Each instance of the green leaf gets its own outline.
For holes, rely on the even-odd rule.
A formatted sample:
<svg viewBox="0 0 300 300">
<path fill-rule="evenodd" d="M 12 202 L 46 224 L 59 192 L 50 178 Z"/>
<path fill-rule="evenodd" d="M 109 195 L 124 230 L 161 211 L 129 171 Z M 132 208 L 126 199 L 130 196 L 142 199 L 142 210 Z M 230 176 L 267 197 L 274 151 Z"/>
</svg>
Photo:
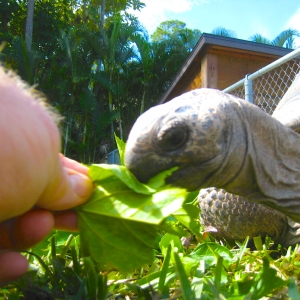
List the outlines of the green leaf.
<svg viewBox="0 0 300 300">
<path fill-rule="evenodd" d="M 239 254 L 238 252 L 238 257 L 236 262 L 236 266 L 235 270 L 238 270 L 239 268 L 240 263 L 244 254 L 247 250 L 247 245 L 249 240 L 249 236 L 247 237 L 246 237 L 243 243 L 240 247 Z"/>
<path fill-rule="evenodd" d="M 224 246 L 218 244 L 216 243 L 211 242 L 207 243 L 199 244 L 192 253 L 189 254 L 189 258 L 190 257 L 194 259 L 204 260 L 207 268 L 213 265 L 216 263 L 219 256 L 222 256 L 224 260 L 224 263 L 229 264 L 232 262 L 233 256 L 229 249 Z"/>
<path fill-rule="evenodd" d="M 296 283 L 294 278 L 290 278 L 289 280 L 288 287 L 288 295 L 291 300 L 295 300 L 300 299 L 300 294 Z"/>
<path fill-rule="evenodd" d="M 163 271 L 158 271 L 149 274 L 137 280 L 136 282 L 142 289 L 147 288 L 150 286 L 157 287 L 160 279 L 161 272 Z M 167 284 L 174 279 L 176 275 L 175 276 L 174 270 L 174 266 L 169 266 L 167 271 L 167 275 L 165 280 L 165 284 Z"/>
<path fill-rule="evenodd" d="M 197 271 L 197 267 L 198 268 L 200 263 L 199 260 L 196 260 L 187 256 L 181 256 L 181 261 L 183 265 L 185 271 L 188 276 L 194 276 Z"/>
<path fill-rule="evenodd" d="M 163 256 L 165 256 L 166 257 L 169 245 L 173 245 L 171 246 L 177 248 L 178 253 L 183 251 L 183 247 L 182 245 L 179 237 L 168 233 L 166 233 L 161 239 L 160 243 L 159 241 L 159 246 L 162 252 Z"/>
<path fill-rule="evenodd" d="M 92 196 L 89 201 L 77 210 L 81 213 L 87 213 L 116 218 L 125 219 L 158 225 L 168 216 L 180 208 L 185 198 L 182 189 L 175 188 L 161 191 L 148 195 L 136 193 L 135 191 L 118 181 L 113 181 L 107 184 L 104 182 L 96 188 Z M 112 188 L 114 189 L 110 192 L 109 192 Z"/>
<path fill-rule="evenodd" d="M 125 149 L 126 145 L 124 141 L 119 138 L 118 137 L 114 132 L 114 134 L 117 146 L 119 152 L 120 160 L 121 163 L 124 167 L 124 161 Z"/>
<path fill-rule="evenodd" d="M 180 284 L 181 286 L 182 294 L 182 298 L 185 300 L 191 300 L 195 299 L 195 295 L 194 292 L 191 287 L 191 284 L 187 275 L 185 271 L 182 263 L 178 254 L 179 253 L 174 252 L 175 265 L 176 267 L 177 272 L 177 276 L 179 279 Z"/>
<path fill-rule="evenodd" d="M 168 256 L 169 247 L 171 247 L 173 253 L 175 252 L 182 254 L 184 251 L 180 238 L 178 236 L 167 233 L 161 238 L 161 241 L 159 242 L 159 246 L 162 252 L 162 254 L 165 258 L 165 260 Z M 199 265 L 199 260 L 191 258 L 187 256 L 182 256 L 181 258 L 181 262 L 185 271 L 185 273 L 189 276 L 193 274 Z M 174 257 L 172 254 L 170 258 L 171 259 L 171 263 L 175 263 Z"/>
<path fill-rule="evenodd" d="M 192 282 L 191 282 L 195 296 L 196 299 L 200 299 L 203 289 L 204 284 L 203 283 L 203 278 L 193 277 Z"/>
<path fill-rule="evenodd" d="M 143 266 L 152 262 L 154 258 L 154 253 L 153 249 L 156 238 L 156 229 L 153 225 L 145 224 L 138 222 L 107 217 L 94 214 L 81 214 L 79 221 L 79 229 L 81 233 L 81 244 L 83 256 L 91 256 L 97 267 L 97 269 L 103 271 L 116 269 L 122 272 L 128 272 L 136 268 Z"/>
<path fill-rule="evenodd" d="M 85 272 L 87 275 L 87 286 L 88 296 L 90 299 L 94 299 L 97 294 L 97 275 L 98 275 L 95 269 L 95 267 L 91 258 L 87 257 L 83 259 L 85 260 L 84 261 Z"/>
<path fill-rule="evenodd" d="M 185 189 L 173 188 L 166 186 L 162 187 L 161 184 L 157 184 L 159 191 L 141 183 L 123 166 L 101 164 L 103 165 L 92 165 L 89 170 L 89 175 L 96 185 L 94 192 L 88 202 L 77 208 L 82 251 L 84 256 L 90 256 L 96 264 L 98 270 L 102 271 L 116 269 L 121 271 L 128 272 L 136 268 L 143 266 L 152 262 L 154 257 L 153 249 L 158 237 L 158 232 L 161 228 L 168 229 L 173 232 L 173 228 L 166 221 L 167 217 L 171 215 L 183 205 L 187 193 Z M 162 177 L 157 180 L 160 182 Z"/>
<path fill-rule="evenodd" d="M 207 278 L 207 282 L 209 286 L 214 297 L 213 299 L 220 300 L 226 300 L 226 299 L 220 292 L 214 284 L 208 279 Z"/>
<path fill-rule="evenodd" d="M 223 259 L 222 256 L 219 256 L 217 260 L 217 263 L 215 271 L 214 285 L 215 285 L 217 289 L 220 289 L 221 284 L 222 272 Z"/>
<path fill-rule="evenodd" d="M 140 183 L 130 171 L 126 167 L 117 165 L 100 164 L 96 165 L 91 165 L 89 168 L 89 174 L 90 178 L 94 181 L 96 185 L 103 185 L 105 179 L 107 185 L 112 184 L 120 184 L 120 190 L 122 191 L 124 184 L 135 191 L 135 192 L 148 195 L 155 192 L 155 190 L 150 188 L 144 184 Z M 111 190 L 113 192 L 117 186 L 113 186 Z"/>
<path fill-rule="evenodd" d="M 185 204 L 193 204 L 198 205 L 198 199 L 199 191 L 197 190 L 198 191 L 190 192 L 189 192 L 186 198 Z"/>
<path fill-rule="evenodd" d="M 7 299 L 10 300 L 20 300 L 20 298 L 17 293 L 11 293 L 9 294 Z"/>
<path fill-rule="evenodd" d="M 254 244 L 257 250 L 263 250 L 263 244 L 261 236 L 259 235 L 260 236 L 253 237 Z"/>
<path fill-rule="evenodd" d="M 199 220 L 200 216 L 200 209 L 194 205 L 190 204 L 184 204 L 180 209 L 173 214 L 174 217 L 183 225 L 195 234 L 198 235 L 200 234 L 200 224 Z"/>
<path fill-rule="evenodd" d="M 156 190 L 165 185 L 165 179 L 169 176 L 175 171 L 179 168 L 177 167 L 173 167 L 172 169 L 168 170 L 167 170 L 156 175 L 149 180 L 147 184 L 150 187 Z"/>
<path fill-rule="evenodd" d="M 277 273 L 275 269 L 271 268 L 270 267 L 268 259 L 264 257 L 263 260 L 263 268 L 261 272 L 257 275 L 256 280 L 256 284 L 252 295 L 253 299 L 261 299 L 261 297 L 265 296 L 269 293 L 274 289 L 277 289 L 286 285 L 286 283 L 284 280 L 277 276 Z"/>
<path fill-rule="evenodd" d="M 107 281 L 107 276 L 105 275 L 98 274 L 98 300 L 107 299 L 107 292 L 108 288 Z"/>
<path fill-rule="evenodd" d="M 165 283 L 168 272 L 171 255 L 171 244 L 169 244 L 168 247 L 163 263 L 161 271 L 159 278 L 158 289 L 161 293 L 163 293 L 165 288 Z"/>
<path fill-rule="evenodd" d="M 166 218 L 162 223 L 158 225 L 158 228 L 163 231 L 167 233 L 181 237 L 186 237 L 190 236 L 190 233 L 187 231 L 183 229 L 173 222 L 168 222 Z"/>
</svg>

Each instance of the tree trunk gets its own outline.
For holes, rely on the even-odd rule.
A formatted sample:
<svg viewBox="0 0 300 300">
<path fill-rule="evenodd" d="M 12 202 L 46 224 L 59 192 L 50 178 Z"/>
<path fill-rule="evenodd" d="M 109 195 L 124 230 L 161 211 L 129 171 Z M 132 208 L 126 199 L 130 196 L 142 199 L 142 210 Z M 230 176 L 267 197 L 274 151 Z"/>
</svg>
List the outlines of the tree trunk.
<svg viewBox="0 0 300 300">
<path fill-rule="evenodd" d="M 120 137 L 119 137 L 122 141 L 123 139 L 123 133 L 122 120 L 120 115 L 119 118 L 119 131 Z"/>
<path fill-rule="evenodd" d="M 106 0 L 102 0 L 101 5 L 101 11 L 100 26 L 100 38 L 103 38 L 104 25 L 104 21 L 105 11 Z"/>
<path fill-rule="evenodd" d="M 103 45 L 104 25 L 104 20 L 105 10 L 106 0 L 102 0 L 101 4 L 101 8 L 100 25 L 100 47 L 104 46 Z M 101 70 L 101 60 L 99 57 L 98 61 L 98 65 L 97 69 L 99 73 Z"/>
<path fill-rule="evenodd" d="M 113 110 L 113 97 L 111 92 L 109 90 L 109 111 L 112 112 Z M 111 139 L 113 142 L 114 138 L 114 124 L 112 120 L 111 122 Z"/>
<path fill-rule="evenodd" d="M 34 8 L 34 4 L 35 0 L 28 0 L 27 13 L 26 23 L 25 34 L 25 39 L 26 47 L 27 51 L 31 51 L 32 44 L 33 26 Z"/>
<path fill-rule="evenodd" d="M 64 156 L 67 156 L 67 148 L 69 140 L 69 130 L 73 129 L 72 128 L 72 116 L 70 119 L 70 123 L 68 119 L 66 123 L 67 124 L 66 127 L 66 129 L 64 141 L 64 150 L 63 152 Z"/>
<path fill-rule="evenodd" d="M 144 113 L 145 107 L 145 99 L 146 89 L 144 86 L 143 96 L 142 97 L 140 109 L 140 115 Z"/>
</svg>

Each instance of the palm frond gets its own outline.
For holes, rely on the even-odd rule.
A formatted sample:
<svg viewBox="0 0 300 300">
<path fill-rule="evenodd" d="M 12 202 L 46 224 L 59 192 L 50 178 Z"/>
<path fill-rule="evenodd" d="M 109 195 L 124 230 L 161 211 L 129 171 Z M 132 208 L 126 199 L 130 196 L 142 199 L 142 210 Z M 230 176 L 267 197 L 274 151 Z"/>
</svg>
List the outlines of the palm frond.
<svg viewBox="0 0 300 300">
<path fill-rule="evenodd" d="M 211 33 L 216 35 L 223 36 L 227 37 L 236 38 L 236 33 L 233 31 L 220 26 L 215 28 L 214 28 Z"/>
<path fill-rule="evenodd" d="M 291 49 L 295 48 L 294 47 L 294 41 L 295 37 L 300 37 L 300 33 L 298 30 L 292 29 L 288 29 L 283 31 L 276 37 L 271 42 L 271 44 L 275 46 L 284 47 Z"/>
<path fill-rule="evenodd" d="M 268 39 L 264 37 L 260 34 L 257 33 L 250 37 L 249 38 L 250 41 L 259 43 L 271 45 L 271 41 Z"/>
</svg>

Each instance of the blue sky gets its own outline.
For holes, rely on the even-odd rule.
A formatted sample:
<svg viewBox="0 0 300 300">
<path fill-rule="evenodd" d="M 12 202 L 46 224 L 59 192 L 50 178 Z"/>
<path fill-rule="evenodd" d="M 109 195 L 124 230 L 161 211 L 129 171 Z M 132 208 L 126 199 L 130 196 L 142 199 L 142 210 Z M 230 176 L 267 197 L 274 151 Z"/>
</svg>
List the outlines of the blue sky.
<svg viewBox="0 0 300 300">
<path fill-rule="evenodd" d="M 300 0 L 142 0 L 147 6 L 136 14 L 147 30 L 151 34 L 162 21 L 171 20 L 179 20 L 184 22 L 191 29 L 198 29 L 204 32 L 210 33 L 216 27 L 221 26 L 234 31 L 239 39 L 247 39 L 258 32 L 268 39 L 273 39 L 282 31 L 289 28 L 297 29 L 300 31 Z M 300 39 L 298 39 L 297 46 L 300 46 Z"/>
</svg>

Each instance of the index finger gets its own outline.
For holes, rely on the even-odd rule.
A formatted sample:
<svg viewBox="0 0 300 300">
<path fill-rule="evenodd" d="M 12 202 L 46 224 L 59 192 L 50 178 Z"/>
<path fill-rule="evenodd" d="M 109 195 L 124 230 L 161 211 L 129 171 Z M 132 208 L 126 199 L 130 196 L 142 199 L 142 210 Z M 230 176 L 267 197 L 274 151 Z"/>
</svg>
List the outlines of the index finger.
<svg viewBox="0 0 300 300">
<path fill-rule="evenodd" d="M 78 172 L 87 176 L 88 176 L 88 167 L 72 159 L 66 157 L 62 154 L 60 154 L 60 156 L 63 167 L 74 170 Z"/>
</svg>

